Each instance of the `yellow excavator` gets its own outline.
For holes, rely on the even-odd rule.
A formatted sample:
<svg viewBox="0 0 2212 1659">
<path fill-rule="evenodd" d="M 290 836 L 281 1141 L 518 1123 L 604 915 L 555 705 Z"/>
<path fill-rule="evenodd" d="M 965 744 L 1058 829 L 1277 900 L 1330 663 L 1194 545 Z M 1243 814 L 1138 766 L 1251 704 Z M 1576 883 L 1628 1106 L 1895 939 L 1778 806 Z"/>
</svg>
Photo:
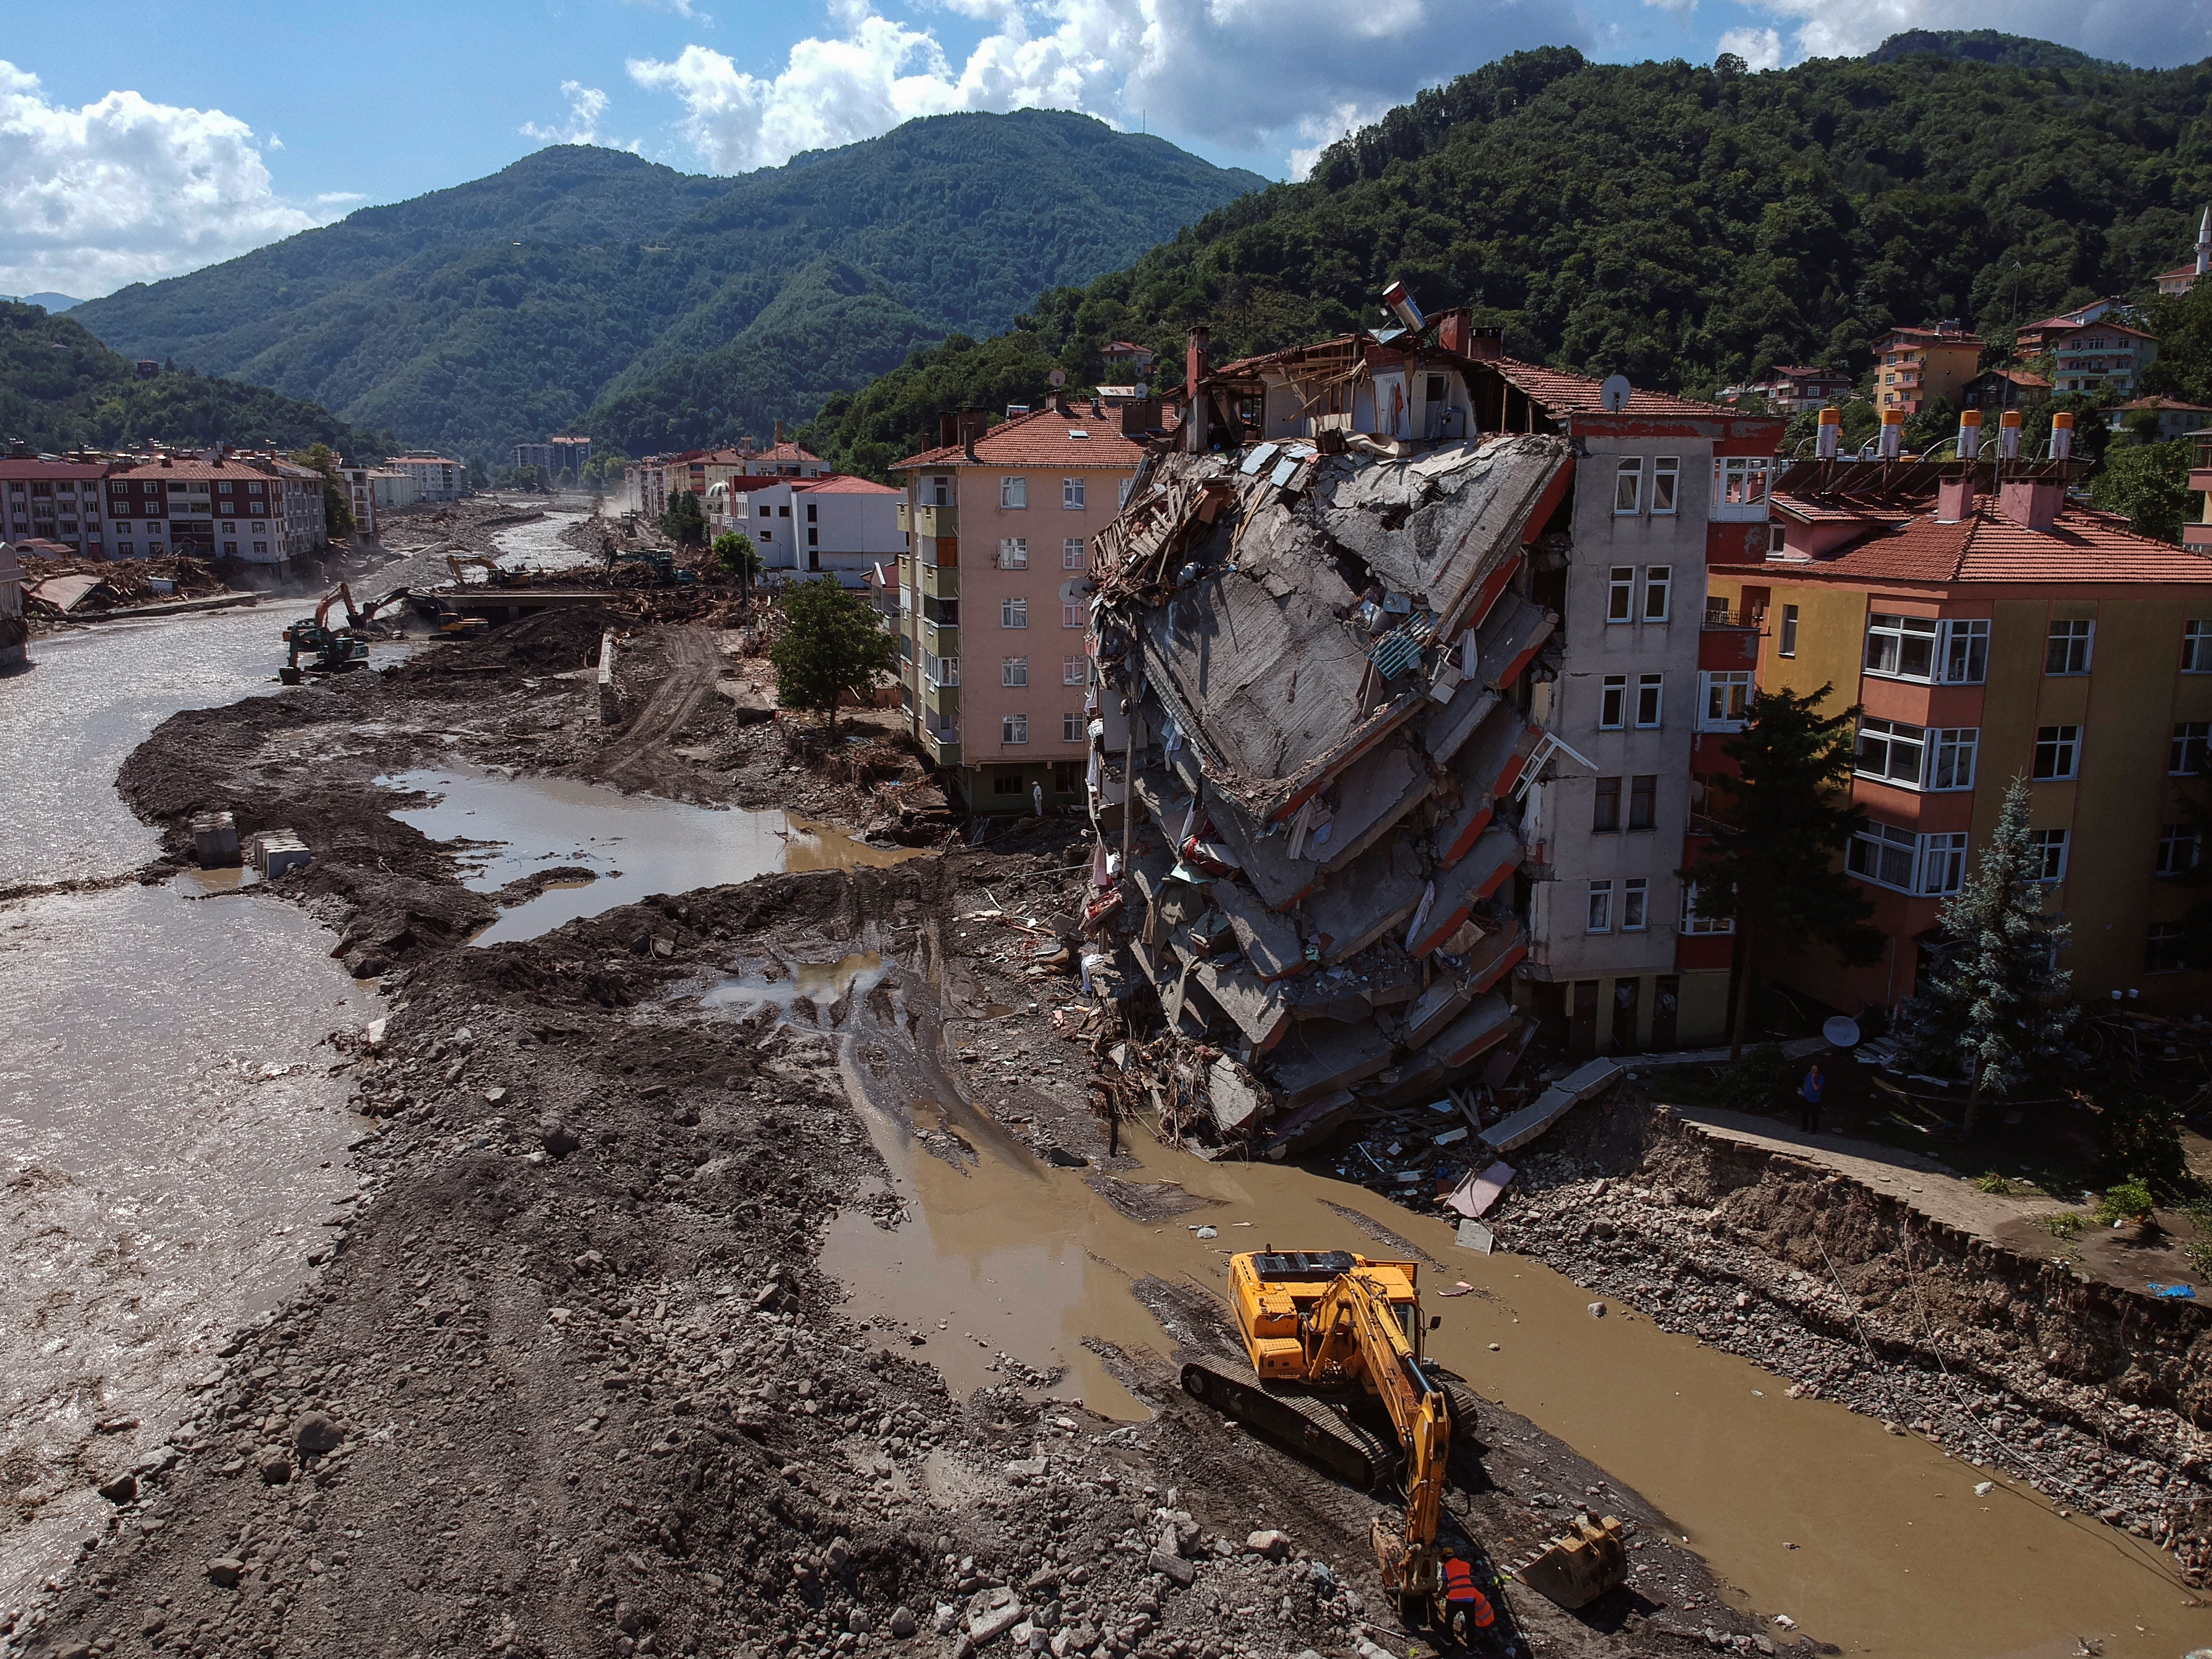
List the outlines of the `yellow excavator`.
<svg viewBox="0 0 2212 1659">
<path fill-rule="evenodd" d="M 501 565 L 494 559 L 482 556 L 458 556 L 449 553 L 445 559 L 457 583 L 467 586 L 471 580 L 466 573 L 469 568 L 479 568 L 484 572 L 483 582 L 494 586 L 528 586 L 530 578 L 526 573 L 511 570 Z"/>
<path fill-rule="evenodd" d="M 1373 1260 L 1348 1251 L 1276 1252 L 1270 1249 L 1231 1255 L 1229 1299 L 1251 1370 L 1240 1376 L 1199 1361 L 1184 1364 L 1181 1379 L 1188 1394 L 1365 1488 L 1401 1474 L 1405 1500 L 1403 1525 L 1394 1528 L 1377 1515 L 1370 1534 L 1382 1578 L 1409 1623 L 1425 1617 L 1440 1628 L 1455 1631 L 1471 1607 L 1486 1628 L 1491 1610 L 1473 1585 L 1472 1569 L 1438 1546 L 1438 1525 L 1454 1433 L 1471 1434 L 1476 1419 L 1472 1393 L 1439 1376 L 1424 1353 L 1424 1335 L 1442 1321 L 1422 1321 L 1416 1261 Z M 1609 1517 L 1557 1540 L 1518 1565 L 1516 1576 L 1561 1605 L 1576 1608 L 1626 1582 L 1627 1558 L 1618 1521 Z M 1378 1402 L 1394 1433 L 1387 1439 L 1361 1421 L 1368 1401 Z"/>
</svg>

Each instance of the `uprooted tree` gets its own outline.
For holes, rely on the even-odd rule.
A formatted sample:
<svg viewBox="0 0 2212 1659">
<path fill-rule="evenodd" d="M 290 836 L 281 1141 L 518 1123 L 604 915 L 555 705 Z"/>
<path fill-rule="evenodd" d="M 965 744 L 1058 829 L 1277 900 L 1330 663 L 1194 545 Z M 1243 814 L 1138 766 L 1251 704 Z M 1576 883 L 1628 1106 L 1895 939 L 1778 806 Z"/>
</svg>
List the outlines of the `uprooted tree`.
<svg viewBox="0 0 2212 1659">
<path fill-rule="evenodd" d="M 2008 789 L 1996 829 L 1965 884 L 1942 907 L 1937 918 L 1947 939 L 1941 963 L 1928 977 L 1925 989 L 1901 1006 L 1899 1038 L 1911 1063 L 1966 1072 L 1971 1087 L 1961 1129 L 1971 1135 L 1984 1095 L 2005 1096 L 2061 1060 L 2068 1053 L 2066 1037 L 2080 1011 L 2070 1000 L 2071 972 L 2055 965 L 2070 928 L 2051 914 L 2041 850 L 2033 842 L 2027 782 L 2015 775 Z"/>
<path fill-rule="evenodd" d="M 1832 687 L 1826 685 L 1804 696 L 1779 690 L 1763 691 L 1753 703 L 1741 732 L 1722 746 L 1739 772 L 1711 779 L 1711 836 L 1685 875 L 1693 886 L 1698 915 L 1735 921 L 1737 985 L 1733 1017 L 1733 1057 L 1742 1054 L 1754 976 L 1761 964 L 1805 946 L 1826 946 L 1851 963 L 1871 962 L 1879 956 L 1883 935 L 1866 923 L 1872 908 L 1838 864 L 1838 856 L 1865 821 L 1844 792 L 1852 771 L 1857 706 L 1826 718 L 1816 711 Z"/>
<path fill-rule="evenodd" d="M 864 599 L 841 587 L 834 577 L 825 576 L 788 588 L 781 602 L 787 625 L 768 653 L 777 674 L 777 699 L 781 707 L 820 713 L 827 716 L 830 740 L 835 742 L 836 711 L 843 702 L 866 702 L 878 682 L 894 672 L 897 660 L 897 640 L 882 628 L 876 609 Z"/>
</svg>

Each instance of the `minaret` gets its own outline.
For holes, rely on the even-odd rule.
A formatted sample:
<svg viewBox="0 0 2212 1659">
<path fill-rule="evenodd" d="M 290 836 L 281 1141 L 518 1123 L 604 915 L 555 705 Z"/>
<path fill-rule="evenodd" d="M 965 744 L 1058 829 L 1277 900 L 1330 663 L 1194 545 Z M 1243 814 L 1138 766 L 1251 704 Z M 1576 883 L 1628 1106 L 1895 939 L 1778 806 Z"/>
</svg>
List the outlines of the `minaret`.
<svg viewBox="0 0 2212 1659">
<path fill-rule="evenodd" d="M 2196 274 L 2201 277 L 2212 271 L 2212 206 L 2208 206 L 2203 214 L 2196 247 Z"/>
</svg>

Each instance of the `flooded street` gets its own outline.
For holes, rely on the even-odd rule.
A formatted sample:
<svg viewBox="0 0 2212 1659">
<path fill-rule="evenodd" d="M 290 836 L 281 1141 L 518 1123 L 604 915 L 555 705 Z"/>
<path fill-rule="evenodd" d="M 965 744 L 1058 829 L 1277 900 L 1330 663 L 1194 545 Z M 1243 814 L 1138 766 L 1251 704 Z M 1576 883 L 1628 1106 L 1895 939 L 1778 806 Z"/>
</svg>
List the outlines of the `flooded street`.
<svg viewBox="0 0 2212 1659">
<path fill-rule="evenodd" d="M 1452 1226 L 1401 1210 L 1363 1188 L 1272 1164 L 1208 1164 L 1133 1127 L 1124 1144 L 1145 1167 L 1123 1189 L 1146 1206 L 1109 1202 L 1114 1177 L 1046 1164 L 945 1085 L 912 1097 L 912 1076 L 879 1082 L 848 1059 L 845 1079 L 889 1165 L 908 1220 L 888 1232 L 857 1207 L 834 1227 L 821 1261 L 850 1291 L 849 1314 L 921 1327 L 927 1356 L 959 1393 L 1008 1379 L 993 1359 L 1001 1351 L 1036 1370 L 1067 1370 L 1054 1393 L 1124 1421 L 1148 1415 L 1087 1346 L 1087 1340 L 1164 1359 L 1174 1345 L 1131 1287 L 1146 1278 L 1221 1291 L 1230 1252 L 1271 1247 L 1398 1255 L 1376 1232 L 1403 1237 L 1421 1252 L 1425 1310 L 1443 1316 L 1430 1352 L 1480 1391 L 1562 1439 L 1657 1506 L 1754 1613 L 1785 1613 L 1813 1637 L 1850 1652 L 1948 1659 L 2074 1659 L 2077 1633 L 2100 1639 L 2104 1655 L 2169 1659 L 2212 1642 L 2212 1618 L 2149 1544 L 2077 1514 L 2065 1518 L 2039 1496 L 2002 1478 L 1978 1498 L 1984 1471 L 1826 1401 L 1788 1398 L 1788 1381 L 1617 1308 L 1594 1320 L 1587 1291 L 1534 1261 L 1459 1249 Z M 857 996 L 846 1027 L 848 1054 L 876 1030 Z M 1182 1212 L 1140 1222 L 1124 1212 L 1148 1206 Z M 1449 1300 L 1436 1294 L 1458 1279 L 1474 1291 Z M 898 996 L 901 1024 L 917 1000 Z"/>
<path fill-rule="evenodd" d="M 222 1335 L 295 1287 L 320 1243 L 319 1220 L 352 1185 L 343 1149 L 358 1129 L 319 1037 L 373 1013 L 369 995 L 327 957 L 331 939 L 292 906 L 210 890 L 189 875 L 165 884 L 40 894 L 0 908 L 0 1464 L 11 1507 L 0 1538 L 0 1613 L 74 1554 L 77 1538 L 104 1525 L 108 1508 L 90 1487 L 161 1442 Z M 219 705 L 273 686 L 283 623 L 311 607 L 284 603 L 204 617 L 109 624 L 33 644 L 31 670 L 0 682 L 0 754 L 15 807 L 0 834 L 0 884 L 45 885 L 125 876 L 158 851 L 158 836 L 128 812 L 112 787 L 117 766 L 160 720 L 180 708 Z M 94 1435 L 94 1424 L 133 1419 L 142 1426 Z"/>
</svg>

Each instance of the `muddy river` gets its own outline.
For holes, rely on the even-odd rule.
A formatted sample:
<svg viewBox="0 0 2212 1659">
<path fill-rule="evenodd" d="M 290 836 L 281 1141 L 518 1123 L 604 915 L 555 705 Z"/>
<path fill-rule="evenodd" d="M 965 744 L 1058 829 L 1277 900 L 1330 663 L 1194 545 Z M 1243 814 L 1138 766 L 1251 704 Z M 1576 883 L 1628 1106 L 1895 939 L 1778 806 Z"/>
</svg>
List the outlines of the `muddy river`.
<svg viewBox="0 0 2212 1659">
<path fill-rule="evenodd" d="M 2001 1477 L 1980 1497 L 1984 1471 L 1829 1402 L 1788 1398 L 1788 1381 L 1619 1309 L 1594 1319 L 1588 1292 L 1531 1260 L 1460 1249 L 1452 1226 L 1405 1211 L 1363 1188 L 1279 1166 L 1207 1163 L 1132 1131 L 1144 1183 L 1176 1182 L 1193 1206 L 1164 1223 L 1136 1223 L 1100 1194 L 1097 1171 L 1050 1168 L 936 1076 L 880 1083 L 850 1059 L 860 1032 L 848 1030 L 845 1079 L 889 1165 L 908 1220 L 888 1233 L 855 1209 L 830 1238 L 823 1264 L 849 1288 L 852 1315 L 920 1326 L 927 1355 L 960 1391 L 1007 1380 L 994 1357 L 1002 1352 L 1037 1370 L 1067 1369 L 1057 1393 L 1125 1420 L 1146 1413 L 1084 1345 L 1087 1339 L 1165 1358 L 1173 1343 L 1130 1288 L 1145 1276 L 1220 1288 L 1229 1252 L 1267 1247 L 1396 1254 L 1338 1208 L 1362 1214 L 1420 1249 L 1425 1310 L 1443 1316 L 1431 1352 L 1491 1400 L 1508 1405 L 1646 1496 L 1763 1620 L 1784 1613 L 1810 1635 L 1850 1652 L 1947 1659 L 2074 1659 L 2086 1635 L 2106 1655 L 2172 1659 L 2212 1643 L 2212 1614 L 2178 1583 L 2163 1554 L 2139 1540 L 2056 1507 Z M 853 958 L 812 970 L 833 982 Z"/>
</svg>

